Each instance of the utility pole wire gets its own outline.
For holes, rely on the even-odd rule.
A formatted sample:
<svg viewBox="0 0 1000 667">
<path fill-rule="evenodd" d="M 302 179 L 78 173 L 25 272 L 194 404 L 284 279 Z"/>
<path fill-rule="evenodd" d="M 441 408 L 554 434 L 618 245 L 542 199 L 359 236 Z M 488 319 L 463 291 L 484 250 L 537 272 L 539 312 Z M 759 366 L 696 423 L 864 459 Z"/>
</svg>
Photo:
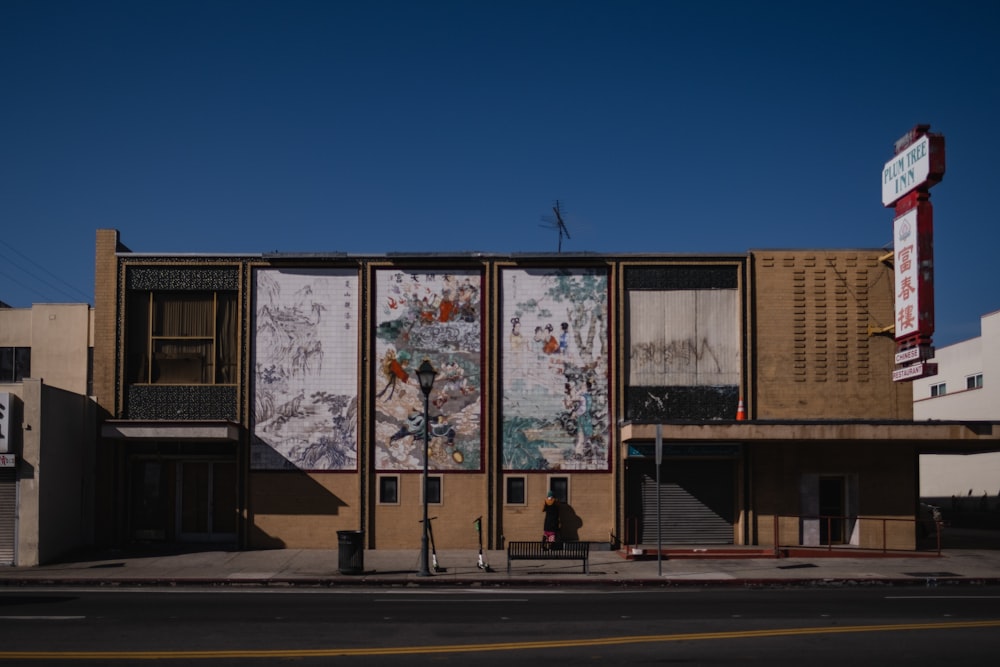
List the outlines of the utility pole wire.
<svg viewBox="0 0 1000 667">
<path fill-rule="evenodd" d="M 43 276 L 20 263 L 8 255 L 4 255 L 10 264 L 21 270 L 26 276 L 59 293 L 73 300 L 81 299 L 89 304 L 91 296 L 53 273 L 22 253 L 5 241 L 0 240 L 2 245 L 26 262 L 37 268 L 42 273 L 66 286 L 70 291 L 64 289 L 48 280 Z M 13 282 L 27 288 L 34 293 L 42 296 L 46 295 L 37 289 L 11 278 Z"/>
</svg>

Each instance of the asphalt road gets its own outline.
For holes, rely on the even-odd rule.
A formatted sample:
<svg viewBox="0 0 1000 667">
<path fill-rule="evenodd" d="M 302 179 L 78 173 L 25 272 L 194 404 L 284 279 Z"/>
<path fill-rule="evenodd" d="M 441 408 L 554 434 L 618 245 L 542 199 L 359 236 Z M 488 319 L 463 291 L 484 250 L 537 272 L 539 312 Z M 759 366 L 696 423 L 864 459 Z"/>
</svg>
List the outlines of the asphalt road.
<svg viewBox="0 0 1000 667">
<path fill-rule="evenodd" d="M 246 665 L 270 663 L 305 665 L 348 664 L 409 665 L 429 662 L 460 665 L 561 664 L 744 664 L 775 660 L 781 664 L 828 665 L 894 663 L 910 665 L 994 665 L 1000 652 L 1000 587 L 929 588 L 857 587 L 848 588 L 611 590 L 551 589 L 391 589 L 261 591 L 228 587 L 224 589 L 147 590 L 17 589 L 0 591 L 0 664 L 65 665 L 152 664 Z"/>
</svg>

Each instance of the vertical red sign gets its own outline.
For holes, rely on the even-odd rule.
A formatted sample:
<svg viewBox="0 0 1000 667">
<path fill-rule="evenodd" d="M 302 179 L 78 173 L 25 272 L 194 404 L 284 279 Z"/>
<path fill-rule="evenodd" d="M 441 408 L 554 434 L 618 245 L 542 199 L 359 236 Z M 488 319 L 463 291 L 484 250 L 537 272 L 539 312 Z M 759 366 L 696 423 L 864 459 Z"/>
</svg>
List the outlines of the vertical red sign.
<svg viewBox="0 0 1000 667">
<path fill-rule="evenodd" d="M 933 356 L 932 337 L 935 325 L 934 316 L 933 210 L 929 197 L 929 189 L 943 178 L 945 167 L 944 137 L 929 132 L 929 125 L 918 125 L 895 143 L 895 157 L 883 166 L 882 177 L 883 205 L 895 208 L 893 228 L 895 283 L 895 311 L 894 334 L 897 346 L 897 364 L 902 363 L 893 373 L 893 380 L 910 380 L 936 373 L 936 365 L 923 362 Z M 916 355 L 905 353 L 919 351 Z"/>
</svg>

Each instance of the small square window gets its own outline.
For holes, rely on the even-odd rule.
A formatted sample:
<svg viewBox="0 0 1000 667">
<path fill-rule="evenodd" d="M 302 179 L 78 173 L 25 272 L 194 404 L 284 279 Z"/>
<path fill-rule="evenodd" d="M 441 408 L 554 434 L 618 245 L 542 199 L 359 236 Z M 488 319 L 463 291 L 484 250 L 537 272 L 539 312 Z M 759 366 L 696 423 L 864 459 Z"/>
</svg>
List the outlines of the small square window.
<svg viewBox="0 0 1000 667">
<path fill-rule="evenodd" d="M 399 504 L 399 477 L 394 475 L 380 476 L 378 480 L 379 496 L 379 504 Z"/>
<path fill-rule="evenodd" d="M 946 395 L 947 392 L 946 383 L 938 383 L 930 386 L 931 397 L 934 397 Z"/>
<path fill-rule="evenodd" d="M 429 476 L 427 479 L 427 500 L 428 504 L 441 504 L 442 500 L 442 480 L 441 476 Z"/>
<path fill-rule="evenodd" d="M 559 502 L 564 504 L 569 502 L 569 477 L 557 477 L 553 476 L 548 478 L 549 485 L 548 490 L 553 492 L 554 496 Z"/>
<path fill-rule="evenodd" d="M 982 373 L 978 373 L 970 376 L 967 376 L 966 380 L 967 384 L 967 389 L 975 389 L 982 388 L 983 384 L 983 377 Z"/>
<path fill-rule="evenodd" d="M 505 503 L 511 505 L 522 505 L 526 504 L 526 481 L 524 476 L 508 476 L 505 480 L 506 486 Z"/>
</svg>

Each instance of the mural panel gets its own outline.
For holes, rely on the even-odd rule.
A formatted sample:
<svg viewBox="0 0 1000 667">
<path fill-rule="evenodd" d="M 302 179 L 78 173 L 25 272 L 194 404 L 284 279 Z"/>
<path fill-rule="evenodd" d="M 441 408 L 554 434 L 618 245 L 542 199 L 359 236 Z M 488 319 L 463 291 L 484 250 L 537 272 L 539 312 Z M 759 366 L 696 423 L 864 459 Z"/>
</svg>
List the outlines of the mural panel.
<svg viewBox="0 0 1000 667">
<path fill-rule="evenodd" d="M 481 416 L 481 353 L 482 345 L 481 274 L 477 272 L 421 272 L 388 269 L 375 271 L 376 376 L 375 397 L 375 466 L 377 470 L 423 470 L 424 397 L 414 371 L 426 357 L 438 372 L 429 405 L 430 439 L 428 446 L 428 468 L 434 470 L 480 470 L 482 461 Z"/>
<path fill-rule="evenodd" d="M 736 289 L 694 289 L 690 290 L 628 290 L 629 314 L 629 381 L 626 390 L 625 418 L 640 420 L 667 419 L 715 420 L 736 418 L 742 362 L 740 342 L 740 295 Z"/>
<path fill-rule="evenodd" d="M 607 272 L 603 270 L 531 270 L 511 269 L 502 272 L 503 321 L 510 327 L 502 338 L 503 416 L 502 452 L 504 470 L 608 470 L 610 431 L 608 404 Z"/>
<path fill-rule="evenodd" d="M 356 271 L 308 269 L 260 269 L 255 271 L 253 339 L 254 391 L 253 439 L 251 445 L 251 468 L 266 470 L 290 469 L 336 471 L 357 469 L 358 347 L 357 314 L 358 276 Z"/>
</svg>

